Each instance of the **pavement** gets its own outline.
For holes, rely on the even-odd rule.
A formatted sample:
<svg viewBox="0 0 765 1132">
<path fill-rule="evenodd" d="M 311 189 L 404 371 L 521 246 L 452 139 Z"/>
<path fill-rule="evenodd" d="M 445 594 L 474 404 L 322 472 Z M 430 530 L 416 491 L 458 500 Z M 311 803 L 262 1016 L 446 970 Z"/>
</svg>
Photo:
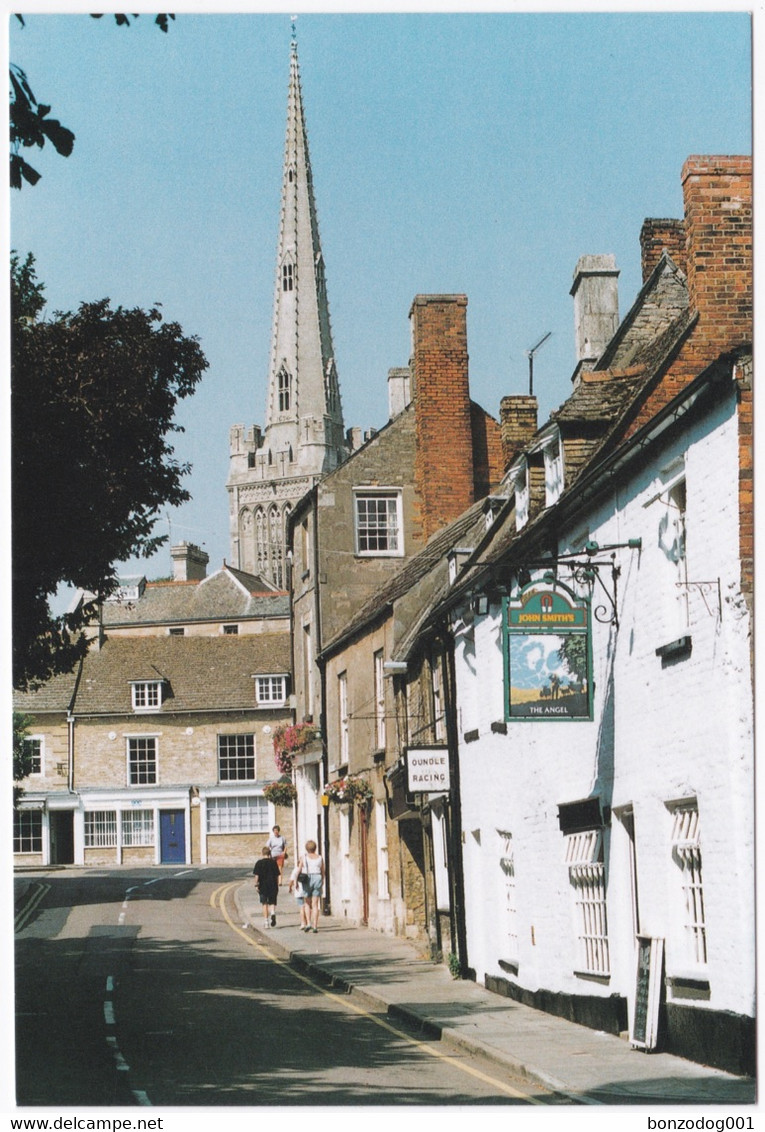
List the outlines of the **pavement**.
<svg viewBox="0 0 765 1132">
<path fill-rule="evenodd" d="M 256 890 L 246 881 L 234 893 L 242 924 L 247 924 L 275 954 L 303 972 L 350 995 L 389 1018 L 415 1027 L 424 1038 L 439 1039 L 460 1051 L 474 1051 L 577 1104 L 606 1105 L 735 1105 L 756 1103 L 755 1082 L 663 1052 L 648 1053 L 631 1047 L 627 1039 L 596 1031 L 515 1002 L 468 980 L 453 979 L 445 966 L 422 957 L 411 942 L 354 925 L 337 916 L 322 916 L 317 934 L 300 932 L 297 906 L 284 885 L 280 891 L 276 927 L 265 930 Z"/>
</svg>

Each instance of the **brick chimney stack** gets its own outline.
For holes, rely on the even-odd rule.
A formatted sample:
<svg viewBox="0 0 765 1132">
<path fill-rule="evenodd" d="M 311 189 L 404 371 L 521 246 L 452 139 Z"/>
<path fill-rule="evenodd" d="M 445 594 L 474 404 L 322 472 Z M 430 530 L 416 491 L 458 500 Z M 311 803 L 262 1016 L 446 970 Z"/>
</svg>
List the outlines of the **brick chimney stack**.
<svg viewBox="0 0 765 1132">
<path fill-rule="evenodd" d="M 686 258 L 686 233 L 684 221 L 676 219 L 661 219 L 649 218 L 644 221 L 640 235 L 642 278 L 644 284 L 657 265 L 665 248 L 676 267 L 685 273 L 687 269 Z"/>
<path fill-rule="evenodd" d="M 700 315 L 696 335 L 711 349 L 721 353 L 739 344 L 751 342 L 753 310 L 752 233 L 752 158 L 747 156 L 690 156 L 684 164 L 682 173 L 687 241 L 687 272 L 690 306 Z"/>
<path fill-rule="evenodd" d="M 513 395 L 502 398 L 500 405 L 500 422 L 503 458 L 505 471 L 510 467 L 519 453 L 528 446 L 537 431 L 538 425 L 538 403 L 536 397 L 528 395 Z"/>
<path fill-rule="evenodd" d="M 413 346 L 411 370 L 411 390 L 415 406 L 416 438 L 415 485 L 420 501 L 423 532 L 426 539 L 465 511 L 474 501 L 473 444 L 469 389 L 466 312 L 468 298 L 464 295 L 417 295 L 410 312 Z"/>
</svg>

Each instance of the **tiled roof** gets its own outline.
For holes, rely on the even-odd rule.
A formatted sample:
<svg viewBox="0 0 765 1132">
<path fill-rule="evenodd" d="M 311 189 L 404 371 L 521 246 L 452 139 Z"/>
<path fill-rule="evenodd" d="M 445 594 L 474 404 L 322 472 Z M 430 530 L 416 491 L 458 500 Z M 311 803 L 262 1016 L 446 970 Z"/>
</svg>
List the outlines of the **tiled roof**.
<svg viewBox="0 0 765 1132">
<path fill-rule="evenodd" d="M 55 676 L 50 679 L 38 689 L 24 692 L 14 691 L 13 698 L 13 709 L 19 712 L 31 714 L 66 712 L 72 700 L 79 670 L 79 664 L 74 672 Z"/>
<path fill-rule="evenodd" d="M 165 683 L 162 707 L 158 713 L 140 717 L 147 720 L 169 713 L 251 709 L 255 707 L 254 675 L 290 673 L 291 655 L 289 633 L 253 634 L 214 637 L 118 637 L 107 639 L 100 649 L 91 651 L 84 661 L 74 709 L 75 715 L 132 714 L 131 682 L 162 679 Z"/>
<path fill-rule="evenodd" d="M 257 577 L 226 566 L 222 569 L 199 582 L 162 582 L 148 583 L 141 597 L 133 601 L 105 603 L 103 613 L 105 627 L 138 625 L 151 623 L 184 624 L 201 621 L 218 620 L 238 620 L 269 617 L 289 617 L 289 595 L 278 591 Z"/>
</svg>

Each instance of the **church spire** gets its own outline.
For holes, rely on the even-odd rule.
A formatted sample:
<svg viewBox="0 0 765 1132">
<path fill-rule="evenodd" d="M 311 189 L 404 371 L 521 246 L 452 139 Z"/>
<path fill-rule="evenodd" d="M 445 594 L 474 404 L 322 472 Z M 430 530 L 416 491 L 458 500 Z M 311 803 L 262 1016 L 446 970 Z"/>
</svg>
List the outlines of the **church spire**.
<svg viewBox="0 0 765 1132">
<path fill-rule="evenodd" d="M 303 106 L 294 22 L 291 46 L 288 105 L 274 299 L 274 308 L 266 416 L 266 441 L 276 453 L 291 447 L 302 470 L 316 475 L 331 469 L 342 459 L 344 442 L 342 413 L 332 340 L 324 270 Z"/>
<path fill-rule="evenodd" d="M 231 560 L 242 570 L 259 575 L 282 588 L 286 583 L 286 523 L 290 511 L 320 476 L 336 467 L 347 455 L 326 288 L 303 107 L 294 21 L 293 17 L 287 116 L 265 428 L 234 425 L 230 435 L 230 468 L 227 486 L 230 504 Z"/>
</svg>

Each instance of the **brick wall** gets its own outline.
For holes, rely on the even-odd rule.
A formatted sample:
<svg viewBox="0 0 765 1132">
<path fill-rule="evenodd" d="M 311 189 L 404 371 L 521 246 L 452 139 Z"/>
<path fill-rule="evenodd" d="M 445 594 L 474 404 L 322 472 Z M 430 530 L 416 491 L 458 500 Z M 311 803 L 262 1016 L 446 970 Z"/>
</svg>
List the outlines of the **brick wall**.
<svg viewBox="0 0 765 1132">
<path fill-rule="evenodd" d="M 410 314 L 413 337 L 413 390 L 416 420 L 415 486 L 421 501 L 423 532 L 426 539 L 465 511 L 474 500 L 471 406 L 469 394 L 466 310 L 467 298 L 463 295 L 420 295 L 415 297 Z"/>
<path fill-rule="evenodd" d="M 501 438 L 505 470 L 510 467 L 516 457 L 531 441 L 537 430 L 538 420 L 538 403 L 536 397 L 527 395 L 504 396 L 500 403 L 500 420 Z"/>
<path fill-rule="evenodd" d="M 640 236 L 642 278 L 644 283 L 658 264 L 665 248 L 675 264 L 685 273 L 687 264 L 686 251 L 686 233 L 684 221 L 677 219 L 662 219 L 649 218 L 644 221 Z"/>
</svg>

